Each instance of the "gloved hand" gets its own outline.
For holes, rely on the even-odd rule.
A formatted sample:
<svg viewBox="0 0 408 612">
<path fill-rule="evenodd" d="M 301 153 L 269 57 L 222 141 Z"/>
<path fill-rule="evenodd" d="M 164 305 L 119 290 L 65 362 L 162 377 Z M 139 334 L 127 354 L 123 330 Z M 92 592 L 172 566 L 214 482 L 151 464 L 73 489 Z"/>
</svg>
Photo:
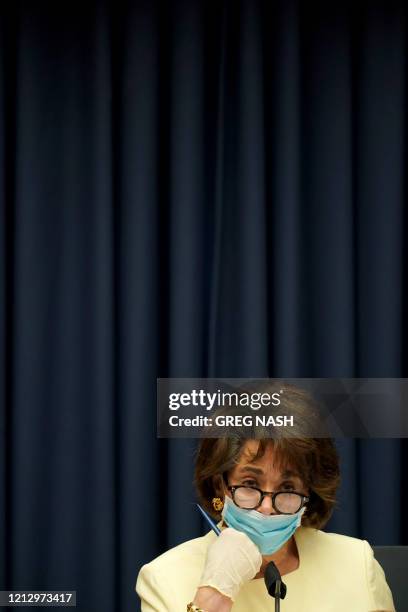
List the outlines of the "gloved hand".
<svg viewBox="0 0 408 612">
<path fill-rule="evenodd" d="M 234 601 L 242 585 L 251 579 L 259 572 L 262 562 L 262 557 L 260 551 L 247 535 L 232 528 L 225 528 L 208 549 L 206 562 L 200 582 L 199 587 L 208 586 L 217 590 Z"/>
</svg>

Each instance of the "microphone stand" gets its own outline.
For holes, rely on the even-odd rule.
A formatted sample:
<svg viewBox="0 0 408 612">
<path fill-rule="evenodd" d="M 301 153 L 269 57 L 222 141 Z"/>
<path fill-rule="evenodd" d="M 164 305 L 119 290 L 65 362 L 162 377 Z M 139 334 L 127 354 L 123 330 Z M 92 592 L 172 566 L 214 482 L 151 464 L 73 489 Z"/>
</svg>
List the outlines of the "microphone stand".
<svg viewBox="0 0 408 612">
<path fill-rule="evenodd" d="M 264 579 L 267 590 L 269 595 L 275 598 L 275 612 L 280 612 L 280 600 L 285 598 L 287 591 L 287 587 L 282 581 L 280 573 L 276 565 L 272 561 L 265 567 Z"/>
</svg>

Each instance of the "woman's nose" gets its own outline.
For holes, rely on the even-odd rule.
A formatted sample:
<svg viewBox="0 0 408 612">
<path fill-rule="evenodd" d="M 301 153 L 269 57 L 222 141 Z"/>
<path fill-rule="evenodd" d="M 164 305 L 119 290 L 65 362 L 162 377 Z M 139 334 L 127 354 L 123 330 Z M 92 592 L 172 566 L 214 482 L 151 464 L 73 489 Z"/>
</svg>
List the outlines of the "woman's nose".
<svg viewBox="0 0 408 612">
<path fill-rule="evenodd" d="M 265 495 L 260 506 L 256 509 L 260 512 L 267 515 L 274 514 L 275 514 L 275 511 L 273 507 L 272 502 L 271 496 L 267 495 Z"/>
</svg>

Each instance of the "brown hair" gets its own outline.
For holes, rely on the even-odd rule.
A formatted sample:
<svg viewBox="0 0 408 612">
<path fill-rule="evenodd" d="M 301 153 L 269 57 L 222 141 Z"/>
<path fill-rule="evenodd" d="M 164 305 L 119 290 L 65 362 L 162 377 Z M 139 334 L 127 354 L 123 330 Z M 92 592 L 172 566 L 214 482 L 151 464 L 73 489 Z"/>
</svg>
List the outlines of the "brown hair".
<svg viewBox="0 0 408 612">
<path fill-rule="evenodd" d="M 336 501 L 335 496 L 340 479 L 338 454 L 333 439 L 326 437 L 289 437 L 271 438 L 271 433 L 260 427 L 254 427 L 249 438 L 260 440 L 256 454 L 252 457 L 252 461 L 262 457 L 268 445 L 273 445 L 277 463 L 283 467 L 290 466 L 297 471 L 310 493 L 306 511 L 302 519 L 302 525 L 320 528 L 326 524 L 332 513 Z M 205 438 L 200 441 L 197 451 L 195 469 L 195 485 L 200 502 L 207 511 L 219 521 L 220 513 L 215 512 L 211 502 L 212 497 L 223 497 L 223 476 L 238 463 L 248 436 L 238 435 L 226 438 Z M 304 418 L 306 413 L 310 413 L 313 403 L 312 398 L 304 391 L 292 386 L 284 385 L 285 405 L 282 412 L 289 411 Z M 273 392 L 277 385 L 263 385 L 262 391 Z"/>
</svg>

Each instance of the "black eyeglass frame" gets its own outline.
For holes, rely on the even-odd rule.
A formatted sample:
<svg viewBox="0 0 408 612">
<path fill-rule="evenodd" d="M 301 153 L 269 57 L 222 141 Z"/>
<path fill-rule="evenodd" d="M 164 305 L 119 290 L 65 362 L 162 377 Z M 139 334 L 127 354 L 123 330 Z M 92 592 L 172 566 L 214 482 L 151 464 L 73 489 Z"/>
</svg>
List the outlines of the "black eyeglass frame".
<svg viewBox="0 0 408 612">
<path fill-rule="evenodd" d="M 246 485 L 228 485 L 227 488 L 232 494 L 232 498 L 235 504 L 242 509 L 250 510 L 254 510 L 258 508 L 262 505 L 263 500 L 267 495 L 271 496 L 272 505 L 274 509 L 278 514 L 289 515 L 295 514 L 301 510 L 304 506 L 304 505 L 310 501 L 310 498 L 302 493 L 296 492 L 298 491 L 287 490 L 272 492 L 263 491 L 257 487 Z M 259 492 L 261 496 L 259 504 L 251 508 L 243 508 L 235 502 L 235 491 L 240 488 L 252 489 Z M 301 499 L 299 508 L 294 512 L 282 512 L 276 508 L 275 504 L 275 500 L 278 495 L 283 493 L 288 494 L 294 494 L 298 495 Z"/>
</svg>

